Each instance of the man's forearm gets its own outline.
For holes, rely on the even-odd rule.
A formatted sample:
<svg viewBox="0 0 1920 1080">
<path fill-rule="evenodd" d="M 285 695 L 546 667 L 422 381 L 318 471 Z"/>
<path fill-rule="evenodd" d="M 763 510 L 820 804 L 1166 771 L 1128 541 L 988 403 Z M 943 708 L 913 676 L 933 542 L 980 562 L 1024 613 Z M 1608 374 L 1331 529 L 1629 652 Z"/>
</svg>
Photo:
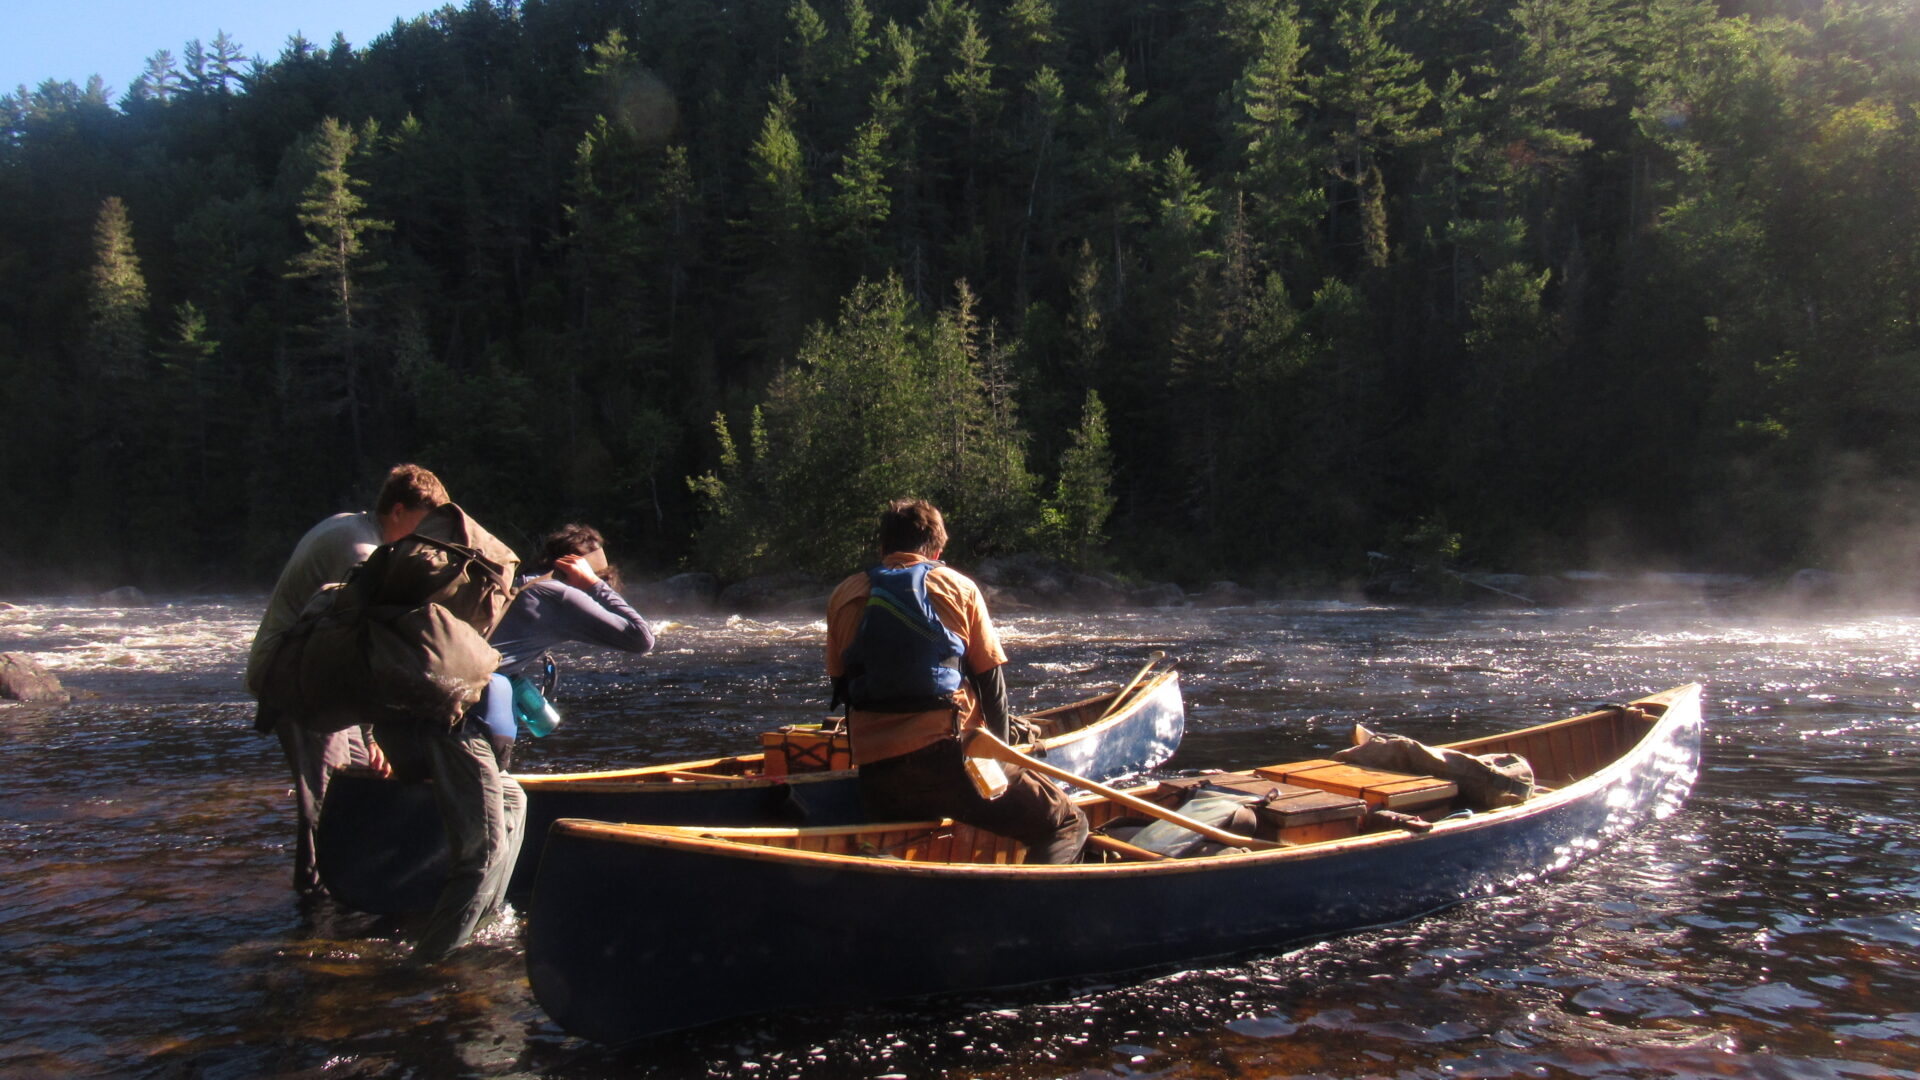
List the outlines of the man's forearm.
<svg viewBox="0 0 1920 1080">
<path fill-rule="evenodd" d="M 1004 665 L 997 665 L 987 671 L 968 675 L 981 706 L 986 728 L 1004 741 L 1008 739 L 1010 725 L 1007 692 L 1003 674 Z"/>
</svg>

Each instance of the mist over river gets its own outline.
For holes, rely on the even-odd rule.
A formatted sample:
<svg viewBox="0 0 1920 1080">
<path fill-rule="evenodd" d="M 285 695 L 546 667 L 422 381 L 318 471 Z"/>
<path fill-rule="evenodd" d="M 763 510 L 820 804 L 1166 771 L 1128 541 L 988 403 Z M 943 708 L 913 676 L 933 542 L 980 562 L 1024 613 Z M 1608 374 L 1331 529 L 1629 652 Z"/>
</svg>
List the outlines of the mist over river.
<svg viewBox="0 0 1920 1080">
<path fill-rule="evenodd" d="M 239 673 L 264 600 L 248 597 L 123 609 L 44 601 L 0 610 L 0 651 L 27 652 L 83 697 L 65 706 L 0 706 L 0 1076 L 254 1077 L 1171 1077 L 1920 1077 L 1920 615 L 1872 613 L 1778 613 L 1676 601 L 1545 611 L 1391 609 L 1327 601 L 1153 613 L 1001 614 L 1016 709 L 1055 705 L 1126 680 L 1154 647 L 1179 660 L 1189 713 L 1187 740 L 1168 769 L 1243 766 L 1317 756 L 1344 744 L 1353 722 L 1435 743 L 1539 722 L 1690 681 L 1706 683 L 1705 770 L 1684 810 L 1554 879 L 1405 924 L 1293 949 L 1109 978 L 848 1010 L 749 1018 L 612 1051 L 563 1035 L 528 991 L 516 921 L 430 973 L 406 967 L 407 925 L 295 900 L 288 885 L 292 810 L 277 744 L 254 733 Z M 570 651 L 558 698 L 565 726 L 517 751 L 522 773 L 607 768 L 751 751 L 761 731 L 824 713 L 823 623 L 809 615 L 676 617 L 649 657 Z M 739 933 L 803 933 L 811 921 L 911 914 L 796 910 L 784 924 Z"/>
</svg>

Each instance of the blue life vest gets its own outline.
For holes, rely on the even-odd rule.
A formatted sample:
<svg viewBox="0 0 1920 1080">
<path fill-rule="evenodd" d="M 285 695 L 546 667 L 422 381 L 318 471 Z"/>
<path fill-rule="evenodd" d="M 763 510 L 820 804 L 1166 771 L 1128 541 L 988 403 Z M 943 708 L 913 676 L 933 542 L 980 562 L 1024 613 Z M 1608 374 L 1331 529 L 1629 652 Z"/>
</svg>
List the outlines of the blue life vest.
<svg viewBox="0 0 1920 1080">
<path fill-rule="evenodd" d="M 871 592 L 857 632 L 842 657 L 849 677 L 848 696 L 852 708 L 881 712 L 917 712 L 951 706 L 962 682 L 961 658 L 966 654 L 964 639 L 943 626 L 927 595 L 925 577 L 939 563 L 921 562 L 901 568 L 875 567 L 867 571 Z"/>
</svg>

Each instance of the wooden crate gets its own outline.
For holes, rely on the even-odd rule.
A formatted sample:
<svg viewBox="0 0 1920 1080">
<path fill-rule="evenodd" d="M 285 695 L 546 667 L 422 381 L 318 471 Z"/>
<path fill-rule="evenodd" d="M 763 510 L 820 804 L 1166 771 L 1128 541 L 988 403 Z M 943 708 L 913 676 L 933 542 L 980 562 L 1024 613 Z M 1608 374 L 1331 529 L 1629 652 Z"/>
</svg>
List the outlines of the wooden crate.
<svg viewBox="0 0 1920 1080">
<path fill-rule="evenodd" d="M 764 753 L 763 774 L 770 777 L 800 773 L 852 769 L 850 738 L 845 731 L 823 733 L 819 724 L 784 726 L 775 731 L 762 734 L 761 739 Z"/>
<path fill-rule="evenodd" d="M 1288 784 L 1276 779 L 1250 774 L 1215 774 L 1162 782 L 1159 794 L 1183 796 L 1201 787 L 1241 795 L 1257 801 L 1251 804 L 1257 825 L 1256 837 L 1290 843 L 1308 843 L 1357 835 L 1369 809 L 1364 799 L 1311 787 Z M 1160 802 L 1177 805 L 1168 799 L 1156 798 Z"/>
<path fill-rule="evenodd" d="M 1451 781 L 1433 777 L 1360 767 L 1327 759 L 1320 759 L 1286 765 L 1265 767 L 1255 770 L 1257 775 L 1286 783 L 1359 798 L 1372 808 L 1412 812 L 1452 800 L 1458 793 L 1457 785 Z"/>
<path fill-rule="evenodd" d="M 1367 811 L 1367 804 L 1359 798 L 1311 788 L 1281 784 L 1279 793 L 1268 801 L 1255 805 L 1255 814 L 1259 824 L 1257 836 L 1289 843 L 1306 843 L 1354 836 L 1360 831 Z"/>
</svg>

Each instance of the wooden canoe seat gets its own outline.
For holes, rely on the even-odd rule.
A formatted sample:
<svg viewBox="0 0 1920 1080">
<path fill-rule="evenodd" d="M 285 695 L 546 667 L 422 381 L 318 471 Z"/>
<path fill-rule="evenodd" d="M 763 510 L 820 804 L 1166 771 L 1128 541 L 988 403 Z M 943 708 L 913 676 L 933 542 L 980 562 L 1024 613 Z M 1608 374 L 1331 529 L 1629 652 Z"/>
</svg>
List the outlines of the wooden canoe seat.
<svg viewBox="0 0 1920 1080">
<path fill-rule="evenodd" d="M 1263 767 L 1255 770 L 1256 775 L 1290 784 L 1363 799 L 1369 808 L 1415 812 L 1449 802 L 1459 794 L 1455 782 L 1434 777 L 1361 767 L 1327 759 L 1317 759 L 1287 765 Z"/>
</svg>

